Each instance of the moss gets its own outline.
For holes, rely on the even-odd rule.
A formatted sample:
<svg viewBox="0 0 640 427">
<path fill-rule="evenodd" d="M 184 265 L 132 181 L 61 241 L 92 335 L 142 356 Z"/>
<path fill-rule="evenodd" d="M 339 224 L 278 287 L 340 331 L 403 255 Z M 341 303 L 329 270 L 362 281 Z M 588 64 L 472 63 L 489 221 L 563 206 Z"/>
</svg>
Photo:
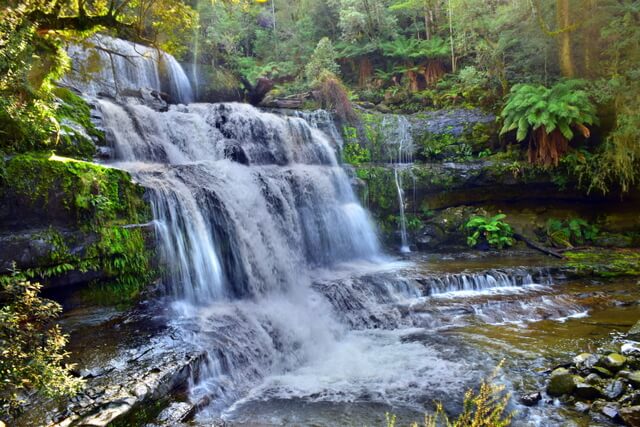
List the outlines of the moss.
<svg viewBox="0 0 640 427">
<path fill-rule="evenodd" d="M 61 204 L 73 217 L 79 226 L 86 231 L 94 230 L 98 226 L 114 223 L 123 224 L 145 222 L 150 218 L 150 209 L 142 199 L 144 189 L 132 183 L 127 172 L 116 169 L 103 167 L 95 164 L 58 157 L 31 153 L 16 156 L 7 161 L 5 166 L 4 191 L 13 191 L 17 195 L 30 201 L 32 205 L 42 204 L 46 209 L 51 203 Z"/>
<path fill-rule="evenodd" d="M 127 227 L 127 225 L 145 223 L 151 219 L 150 209 L 143 199 L 144 189 L 131 182 L 129 174 L 123 171 L 80 161 L 36 154 L 25 154 L 14 157 L 6 162 L 6 175 L 0 192 L 11 193 L 34 208 L 49 212 L 67 213 L 71 221 L 92 243 L 85 247 L 82 254 L 73 253 L 69 248 L 75 246 L 78 242 L 68 241 L 58 232 L 51 228 L 40 236 L 53 248 L 45 258 L 38 261 L 39 267 L 23 272 L 28 277 L 53 278 L 73 270 L 81 272 L 100 271 L 105 279 L 92 284 L 88 296 L 96 302 L 119 303 L 134 299 L 145 285 L 154 279 L 155 274 L 151 265 L 153 254 L 147 247 L 145 229 L 141 227 Z"/>
<path fill-rule="evenodd" d="M 57 153 L 70 156 L 86 159 L 92 158 L 95 153 L 95 146 L 92 139 L 104 143 L 105 136 L 103 132 L 97 129 L 91 120 L 91 114 L 89 105 L 81 98 L 68 89 L 64 88 L 56 88 L 53 92 L 57 98 L 58 104 L 55 110 L 55 115 L 60 125 L 60 131 L 58 134 L 57 144 L 52 147 Z"/>
<path fill-rule="evenodd" d="M 594 249 L 586 251 L 570 251 L 565 253 L 567 260 L 567 266 L 573 269 L 577 274 L 585 274 L 602 277 L 635 276 L 640 275 L 640 251 L 629 249 L 608 250 L 602 249 Z"/>
</svg>

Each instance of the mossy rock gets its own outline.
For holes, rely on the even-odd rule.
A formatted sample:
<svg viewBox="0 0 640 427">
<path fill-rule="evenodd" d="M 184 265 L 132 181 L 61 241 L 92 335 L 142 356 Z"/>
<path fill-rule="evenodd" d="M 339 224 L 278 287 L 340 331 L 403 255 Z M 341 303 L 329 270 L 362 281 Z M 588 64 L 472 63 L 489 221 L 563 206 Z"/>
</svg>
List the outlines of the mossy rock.
<svg viewBox="0 0 640 427">
<path fill-rule="evenodd" d="M 551 374 L 549 382 L 547 386 L 547 393 L 551 396 L 571 395 L 576 389 L 579 383 L 583 382 L 582 378 L 572 373 L 567 368 L 556 368 Z"/>
<path fill-rule="evenodd" d="M 144 201 L 144 189 L 133 183 L 127 172 L 82 161 L 39 154 L 21 154 L 6 160 L 0 190 L 0 222 L 7 232 L 28 234 L 27 243 L 41 240 L 44 251 L 35 251 L 31 259 L 20 259 L 22 265 L 17 265 L 26 278 L 40 281 L 46 286 L 59 286 L 84 283 L 89 280 L 96 286 L 109 291 L 119 300 L 131 299 L 156 276 L 152 266 L 153 252 L 150 244 L 152 231 L 144 225 L 151 220 L 150 206 Z M 16 261 L 14 253 L 0 250 L 0 266 Z M 31 249 L 23 244 L 25 251 Z"/>
<path fill-rule="evenodd" d="M 627 360 L 625 356 L 623 356 L 618 353 L 611 353 L 601 358 L 600 363 L 602 365 L 611 371 L 615 372 L 621 370 L 624 366 Z"/>
</svg>

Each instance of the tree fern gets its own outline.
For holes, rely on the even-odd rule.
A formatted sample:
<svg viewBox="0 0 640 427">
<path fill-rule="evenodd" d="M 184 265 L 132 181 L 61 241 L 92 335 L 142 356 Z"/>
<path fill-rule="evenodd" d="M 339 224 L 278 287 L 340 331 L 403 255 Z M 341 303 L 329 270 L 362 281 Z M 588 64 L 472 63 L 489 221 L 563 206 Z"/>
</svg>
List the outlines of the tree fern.
<svg viewBox="0 0 640 427">
<path fill-rule="evenodd" d="M 517 141 L 523 141 L 530 135 L 529 160 L 533 163 L 548 165 L 557 165 L 560 157 L 565 154 L 568 143 L 574 137 L 576 129 L 585 137 L 589 136 L 587 125 L 593 125 L 596 120 L 595 106 L 591 101 L 589 95 L 583 88 L 584 82 L 580 80 L 567 80 L 557 84 L 550 88 L 541 85 L 521 84 L 515 85 L 512 89 L 508 100 L 501 114 L 503 121 L 502 134 L 515 130 Z"/>
</svg>

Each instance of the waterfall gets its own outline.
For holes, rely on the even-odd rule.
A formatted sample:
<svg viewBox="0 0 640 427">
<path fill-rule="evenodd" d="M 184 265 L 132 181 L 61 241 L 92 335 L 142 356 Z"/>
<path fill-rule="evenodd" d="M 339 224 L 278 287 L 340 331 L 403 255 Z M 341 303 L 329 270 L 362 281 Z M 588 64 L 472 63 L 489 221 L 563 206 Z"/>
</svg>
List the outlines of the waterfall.
<svg viewBox="0 0 640 427">
<path fill-rule="evenodd" d="M 400 219 L 399 224 L 401 239 L 401 243 L 400 252 L 405 253 L 410 253 L 406 223 L 405 206 L 402 176 L 402 168 L 413 162 L 413 153 L 414 149 L 410 123 L 404 116 L 398 115 L 393 116 L 385 115 L 382 122 L 382 128 L 384 132 L 384 138 L 386 143 L 391 146 L 398 146 L 395 150 L 390 151 L 389 160 L 393 164 L 395 184 L 398 198 Z"/>
<path fill-rule="evenodd" d="M 298 117 L 283 117 L 263 112 L 244 104 L 196 104 L 172 107 L 166 112 L 158 112 L 142 105 L 121 106 L 102 99 L 100 104 L 108 137 L 122 166 L 132 172 L 137 180 L 150 189 L 155 217 L 161 225 L 159 230 L 162 251 L 167 262 L 172 293 L 195 302 L 210 301 L 222 296 L 256 295 L 272 290 L 284 290 L 296 284 L 301 271 L 354 259 L 373 259 L 379 254 L 378 242 L 366 212 L 357 202 L 347 176 L 336 161 L 334 144 L 319 130 Z"/>
<path fill-rule="evenodd" d="M 72 61 L 71 71 L 60 81 L 66 85 L 71 86 L 88 95 L 107 95 L 111 97 L 116 97 L 142 89 L 148 89 L 167 93 L 173 101 L 181 103 L 191 103 L 194 99 L 191 86 L 185 73 L 174 57 L 167 53 L 142 45 L 131 42 L 102 35 L 96 35 L 81 44 L 72 44 L 68 47 L 67 52 Z"/>
</svg>

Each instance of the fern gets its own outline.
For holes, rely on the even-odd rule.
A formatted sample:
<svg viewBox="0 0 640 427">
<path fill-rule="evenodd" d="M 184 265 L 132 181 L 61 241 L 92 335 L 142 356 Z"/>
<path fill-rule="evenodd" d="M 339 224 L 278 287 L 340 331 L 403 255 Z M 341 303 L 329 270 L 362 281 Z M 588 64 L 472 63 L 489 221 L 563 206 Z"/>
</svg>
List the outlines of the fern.
<svg viewBox="0 0 640 427">
<path fill-rule="evenodd" d="M 516 129 L 516 140 L 522 142 L 530 135 L 529 160 L 533 163 L 557 166 L 560 158 L 568 149 L 568 142 L 574 138 L 576 130 L 586 137 L 590 137 L 590 132 L 586 125 L 592 125 L 596 123 L 596 109 L 587 92 L 583 88 L 584 82 L 580 80 L 567 80 L 557 84 L 550 88 L 541 85 L 519 84 L 514 86 L 500 116 L 503 120 L 501 135 Z"/>
</svg>

